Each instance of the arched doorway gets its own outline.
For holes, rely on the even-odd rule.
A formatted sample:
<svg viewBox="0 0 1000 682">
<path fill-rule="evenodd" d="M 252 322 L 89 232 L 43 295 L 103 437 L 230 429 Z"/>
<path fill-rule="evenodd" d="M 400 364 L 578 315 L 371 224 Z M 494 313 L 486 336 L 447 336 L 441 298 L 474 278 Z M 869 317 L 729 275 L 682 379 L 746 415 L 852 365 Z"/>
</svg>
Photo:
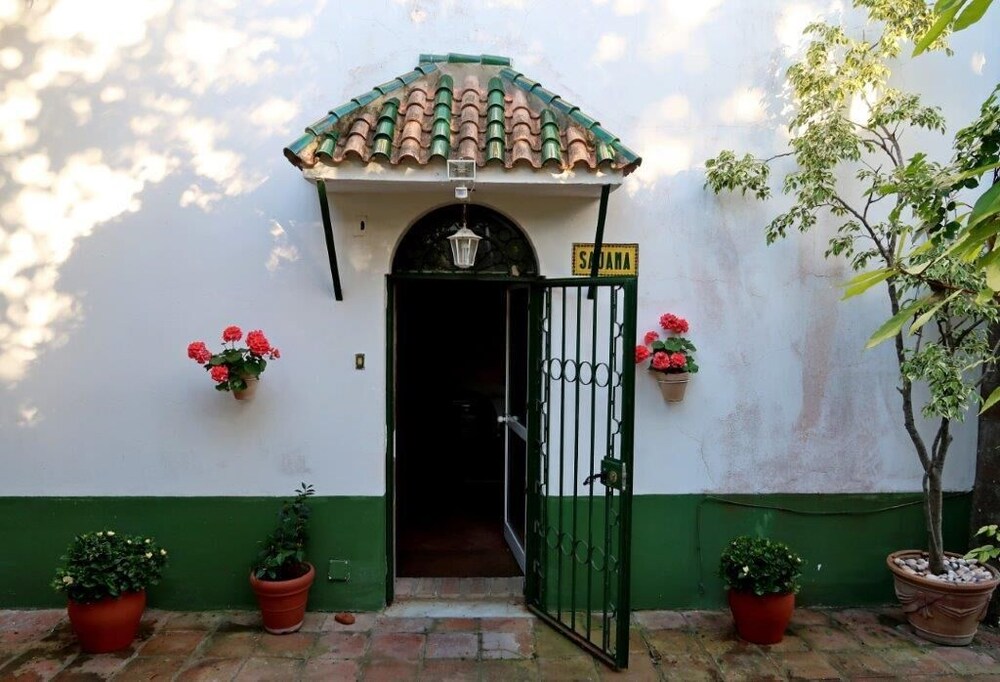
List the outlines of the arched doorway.
<svg viewBox="0 0 1000 682">
<path fill-rule="evenodd" d="M 394 432 L 390 487 L 394 494 L 395 575 L 401 577 L 495 577 L 523 575 L 525 551 L 526 425 L 528 326 L 528 282 L 538 276 L 537 258 L 522 230 L 510 219 L 489 207 L 452 205 L 430 211 L 411 226 L 396 250 L 390 281 L 391 404 Z M 482 237 L 474 267 L 462 271 L 453 265 L 448 237 L 464 224 Z"/>
</svg>

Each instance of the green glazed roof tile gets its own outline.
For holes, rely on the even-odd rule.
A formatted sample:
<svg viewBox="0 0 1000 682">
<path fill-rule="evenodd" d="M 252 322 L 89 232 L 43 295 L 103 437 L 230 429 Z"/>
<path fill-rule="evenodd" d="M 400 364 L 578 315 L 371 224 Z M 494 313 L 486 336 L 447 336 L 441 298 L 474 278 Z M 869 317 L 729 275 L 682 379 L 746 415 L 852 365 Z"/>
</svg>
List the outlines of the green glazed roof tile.
<svg viewBox="0 0 1000 682">
<path fill-rule="evenodd" d="M 317 135 L 321 134 L 333 126 L 340 118 L 333 114 L 329 114 L 323 118 L 318 120 L 306 127 L 306 131 Z"/>
<path fill-rule="evenodd" d="M 284 149 L 285 156 L 299 168 L 314 165 L 317 161 L 334 165 L 343 161 L 343 153 L 336 150 L 338 137 L 351 128 L 360 115 L 370 116 L 378 111 L 368 144 L 356 137 L 349 144 L 356 152 L 360 141 L 370 157 L 393 163 L 394 144 L 399 144 L 400 158 L 410 158 L 422 165 L 437 157 L 448 158 L 452 151 L 452 131 L 457 129 L 461 112 L 454 107 L 455 92 L 454 77 L 478 79 L 479 83 L 487 83 L 485 97 L 478 105 L 485 116 L 477 123 L 481 163 L 501 163 L 506 167 L 526 159 L 536 169 L 548 164 L 584 164 L 591 169 L 598 164 L 609 164 L 627 174 L 641 164 L 641 158 L 596 120 L 539 83 L 512 68 L 511 59 L 497 55 L 452 53 L 442 54 L 420 54 L 419 63 L 414 69 L 384 83 L 336 108 L 306 128 L 306 132 Z M 528 122 L 530 126 L 518 129 L 517 158 L 509 158 L 508 126 L 516 114 L 521 124 Z M 422 129 L 431 132 L 421 140 L 409 129 L 406 137 L 397 142 L 404 112 L 408 123 L 416 115 Z M 426 102 L 420 97 L 413 99 L 414 88 L 422 90 L 433 101 L 424 105 L 424 112 L 412 108 L 413 103 Z M 568 150 L 563 146 L 571 127 L 573 144 Z M 462 87 L 463 99 L 470 96 L 466 85 Z M 401 101 L 407 102 L 407 111 L 401 111 Z M 580 128 L 589 134 L 581 137 Z"/>
<path fill-rule="evenodd" d="M 558 96 L 550 91 L 540 86 L 533 88 L 532 93 L 548 105 Z"/>
<path fill-rule="evenodd" d="M 583 127 L 589 130 L 596 126 L 600 123 L 595 119 L 583 113 L 582 111 L 576 110 L 569 115 L 569 116 Z"/>
<path fill-rule="evenodd" d="M 360 108 L 353 100 L 332 110 L 329 113 L 333 116 L 337 117 L 338 120 L 342 120 L 347 116 Z"/>
<path fill-rule="evenodd" d="M 406 85 L 401 76 L 397 78 L 377 86 L 373 90 L 378 92 L 383 95 L 388 94 Z"/>
<path fill-rule="evenodd" d="M 317 151 L 317 156 L 321 157 L 325 161 L 329 161 L 332 157 L 338 137 L 337 133 L 331 133 L 333 134 L 326 135 L 320 145 Z"/>
<path fill-rule="evenodd" d="M 551 102 L 551 106 L 564 115 L 570 115 L 572 112 L 580 110 L 577 106 L 564 100 L 560 97 L 556 96 Z"/>
<path fill-rule="evenodd" d="M 379 98 L 380 94 L 376 91 L 373 90 L 358 96 L 352 99 L 359 107 L 363 107 Z"/>
</svg>

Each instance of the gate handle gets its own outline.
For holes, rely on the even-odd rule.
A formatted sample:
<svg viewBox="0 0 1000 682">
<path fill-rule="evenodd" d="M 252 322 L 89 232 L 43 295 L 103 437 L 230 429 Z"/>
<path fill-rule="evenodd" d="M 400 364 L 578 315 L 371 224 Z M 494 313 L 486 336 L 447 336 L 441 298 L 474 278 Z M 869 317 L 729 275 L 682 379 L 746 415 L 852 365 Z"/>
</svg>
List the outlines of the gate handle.
<svg viewBox="0 0 1000 682">
<path fill-rule="evenodd" d="M 583 482 L 582 485 L 593 485 L 594 481 L 598 479 L 601 483 L 605 483 L 604 472 L 599 472 L 587 477 Z"/>
</svg>

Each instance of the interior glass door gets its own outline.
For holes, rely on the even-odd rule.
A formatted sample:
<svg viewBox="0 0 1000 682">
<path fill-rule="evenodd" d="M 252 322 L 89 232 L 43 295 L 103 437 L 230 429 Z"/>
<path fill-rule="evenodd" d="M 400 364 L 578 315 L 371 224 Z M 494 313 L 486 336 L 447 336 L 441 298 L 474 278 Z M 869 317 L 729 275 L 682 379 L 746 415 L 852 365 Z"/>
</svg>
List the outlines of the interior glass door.
<svg viewBox="0 0 1000 682">
<path fill-rule="evenodd" d="M 528 313 L 529 289 L 524 286 L 508 288 L 507 296 L 506 390 L 504 414 L 499 418 L 503 426 L 505 445 L 504 508 L 504 534 L 514 556 L 523 571 L 525 567 L 526 505 L 528 435 L 527 429 Z"/>
</svg>

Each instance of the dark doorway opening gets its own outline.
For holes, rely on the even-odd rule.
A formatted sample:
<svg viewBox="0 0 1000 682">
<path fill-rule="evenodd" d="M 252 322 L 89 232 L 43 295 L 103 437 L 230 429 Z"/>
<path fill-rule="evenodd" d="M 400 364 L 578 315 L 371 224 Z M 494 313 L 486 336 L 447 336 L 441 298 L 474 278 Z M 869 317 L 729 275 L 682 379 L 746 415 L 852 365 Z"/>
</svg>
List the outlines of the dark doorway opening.
<svg viewBox="0 0 1000 682">
<path fill-rule="evenodd" d="M 508 346 L 507 286 L 503 282 L 444 280 L 404 280 L 396 284 L 396 399 L 396 483 L 397 575 L 407 577 L 486 577 L 515 576 L 523 574 L 504 536 L 505 464 L 505 427 L 497 419 L 506 413 Z M 515 324 L 511 346 L 517 353 L 526 348 L 526 330 Z"/>
</svg>

